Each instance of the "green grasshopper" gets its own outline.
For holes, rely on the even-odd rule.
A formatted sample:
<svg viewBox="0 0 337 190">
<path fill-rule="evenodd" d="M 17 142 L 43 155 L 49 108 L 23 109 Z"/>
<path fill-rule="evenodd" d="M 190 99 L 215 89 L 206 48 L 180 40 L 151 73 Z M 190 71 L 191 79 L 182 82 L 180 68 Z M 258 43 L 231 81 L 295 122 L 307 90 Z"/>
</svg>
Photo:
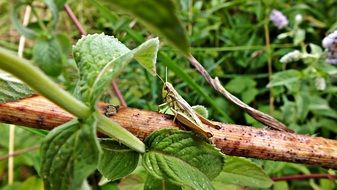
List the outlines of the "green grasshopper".
<svg viewBox="0 0 337 190">
<path fill-rule="evenodd" d="M 194 131 L 199 134 L 207 138 L 211 138 L 213 135 L 210 131 L 204 124 L 204 123 L 214 128 L 219 129 L 221 128 L 221 126 L 205 118 L 198 113 L 194 111 L 192 107 L 184 100 L 174 88 L 171 83 L 167 82 L 165 82 L 163 87 L 162 94 L 165 101 L 166 102 L 158 107 L 161 107 L 167 105 L 174 114 L 176 119 L 180 122 Z"/>
</svg>

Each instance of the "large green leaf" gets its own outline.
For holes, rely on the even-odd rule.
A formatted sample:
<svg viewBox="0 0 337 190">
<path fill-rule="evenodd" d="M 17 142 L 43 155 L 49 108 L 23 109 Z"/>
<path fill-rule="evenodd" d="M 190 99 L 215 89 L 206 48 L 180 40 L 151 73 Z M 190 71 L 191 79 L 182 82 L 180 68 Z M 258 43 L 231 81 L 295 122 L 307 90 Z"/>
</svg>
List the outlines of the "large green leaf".
<svg viewBox="0 0 337 190">
<path fill-rule="evenodd" d="M 82 183 L 84 179 L 96 169 L 99 158 L 100 148 L 96 136 L 96 121 L 92 116 L 85 123 L 73 120 L 62 125 L 52 130 L 47 136 L 41 147 L 42 156 L 41 175 L 44 181 L 45 189 L 52 190 L 68 190 L 77 189 Z"/>
<path fill-rule="evenodd" d="M 131 173 L 137 166 L 139 159 L 139 153 L 117 142 L 110 139 L 102 139 L 100 142 L 102 149 L 102 154 L 99 162 L 98 169 L 102 174 L 102 175 L 108 179 L 113 181 L 114 180 L 119 179 Z"/>
<path fill-rule="evenodd" d="M 48 39 L 41 39 L 36 42 L 33 49 L 33 62 L 37 65 L 47 74 L 51 76 L 57 76 L 62 72 L 63 66 L 64 61 L 65 61 L 61 46 L 60 45 L 57 39 L 53 37 L 54 38 Z"/>
<path fill-rule="evenodd" d="M 176 10 L 173 1 L 169 0 L 159 0 L 161 1 L 153 0 L 127 0 L 129 1 L 121 0 L 116 0 L 112 1 L 108 0 L 100 0 L 109 5 L 113 8 L 118 11 L 123 11 L 128 13 L 134 16 L 142 22 L 149 30 L 162 36 L 169 42 L 185 54 L 189 54 L 189 47 L 187 38 L 183 27 L 176 14 Z"/>
<path fill-rule="evenodd" d="M 73 51 L 75 59 L 80 71 L 80 81 L 78 86 L 77 93 L 82 95 L 83 100 L 92 105 L 95 103 L 105 89 L 108 84 L 113 78 L 117 77 L 119 73 L 123 71 L 123 69 L 132 59 L 136 59 L 140 64 L 152 74 L 155 75 L 156 73 L 155 65 L 159 42 L 157 38 L 151 39 L 145 42 L 135 49 L 130 50 L 116 38 L 102 34 L 95 34 L 82 37 L 74 47 Z"/>
<path fill-rule="evenodd" d="M 21 98 L 32 95 L 33 93 L 31 89 L 26 85 L 22 83 L 22 82 L 11 75 L 5 72 L 2 72 L 0 69 L 0 103 L 4 103 L 10 101 L 14 101 Z"/>
<path fill-rule="evenodd" d="M 190 165 L 185 161 L 180 159 L 173 156 L 169 156 L 159 152 L 151 151 L 146 153 L 143 157 L 143 165 L 148 172 L 156 178 L 160 179 L 164 179 L 176 184 L 190 187 L 194 189 L 199 189 L 210 190 L 214 189 L 210 181 L 205 174 L 196 168 Z"/>
<path fill-rule="evenodd" d="M 272 181 L 261 168 L 251 161 L 247 159 L 238 157 L 232 157 L 226 156 L 226 163 L 222 171 L 219 176 L 214 179 L 215 182 L 220 183 L 218 182 L 225 184 L 233 184 L 251 187 L 266 188 L 270 187 L 273 183 Z"/>
<path fill-rule="evenodd" d="M 171 128 L 159 130 L 153 133 L 145 140 L 145 144 L 149 147 L 149 151 L 144 154 L 143 159 L 143 164 L 147 171 L 157 179 L 164 179 L 172 183 L 180 185 L 187 186 L 197 189 L 213 189 L 210 180 L 216 177 L 222 169 L 224 162 L 224 160 L 221 153 L 212 146 L 201 139 L 191 132 L 182 131 Z"/>
</svg>

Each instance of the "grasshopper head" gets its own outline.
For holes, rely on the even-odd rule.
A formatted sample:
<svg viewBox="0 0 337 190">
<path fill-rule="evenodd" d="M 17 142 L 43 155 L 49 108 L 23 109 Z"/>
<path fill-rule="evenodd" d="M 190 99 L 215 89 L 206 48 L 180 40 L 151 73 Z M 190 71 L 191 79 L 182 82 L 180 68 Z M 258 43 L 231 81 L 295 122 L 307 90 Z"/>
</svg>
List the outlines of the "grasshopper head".
<svg viewBox="0 0 337 190">
<path fill-rule="evenodd" d="M 165 98 L 166 98 L 169 93 L 173 91 L 171 90 L 174 89 L 171 83 L 167 82 L 165 82 L 163 86 L 162 93 L 162 97 Z"/>
</svg>

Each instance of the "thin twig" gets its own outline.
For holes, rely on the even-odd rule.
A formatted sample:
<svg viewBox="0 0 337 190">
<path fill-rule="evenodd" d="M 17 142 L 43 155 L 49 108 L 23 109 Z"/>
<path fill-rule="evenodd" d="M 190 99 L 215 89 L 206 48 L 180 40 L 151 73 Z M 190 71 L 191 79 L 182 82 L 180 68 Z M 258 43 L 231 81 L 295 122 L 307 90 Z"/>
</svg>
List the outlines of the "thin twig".
<svg viewBox="0 0 337 190">
<path fill-rule="evenodd" d="M 76 16 L 75 16 L 73 12 L 69 6 L 70 5 L 65 4 L 64 7 L 65 10 L 69 17 L 71 18 L 72 22 L 73 22 L 80 33 L 82 35 L 87 35 L 86 31 L 84 29 L 81 25 L 79 21 Z"/>
<path fill-rule="evenodd" d="M 117 84 L 115 81 L 112 81 L 111 85 L 113 90 L 115 93 L 115 94 L 118 98 L 120 102 L 121 107 L 127 107 L 127 104 L 121 93 Z"/>
<path fill-rule="evenodd" d="M 190 54 L 187 58 L 188 58 L 189 62 L 194 66 L 205 79 L 214 89 L 220 93 L 225 96 L 225 98 L 239 107 L 245 111 L 251 116 L 262 123 L 276 130 L 288 132 L 293 132 L 293 131 L 289 129 L 282 123 L 277 120 L 271 116 L 253 108 L 243 102 L 226 90 L 222 85 L 218 78 L 213 79 L 200 63 Z"/>
<path fill-rule="evenodd" d="M 9 142 L 8 153 L 9 155 L 13 154 L 14 150 L 15 140 L 15 130 L 16 126 L 14 125 L 10 125 L 9 136 Z M 8 157 L 8 183 L 9 185 L 13 184 L 14 180 L 14 161 L 13 157 Z M 23 26 L 27 26 L 29 22 L 32 9 L 30 6 L 26 6 L 23 19 Z M 20 37 L 18 49 L 18 55 L 19 57 L 23 57 L 23 54 L 25 43 L 26 38 L 25 37 L 21 35 Z"/>
<path fill-rule="evenodd" d="M 65 4 L 64 7 L 64 9 L 75 25 L 78 30 L 81 34 L 82 35 L 87 35 L 86 31 L 84 29 L 68 4 Z M 112 82 L 112 89 L 114 90 L 115 94 L 119 100 L 120 103 L 122 107 L 127 107 L 126 101 L 125 100 L 120 90 L 114 80 Z"/>
<path fill-rule="evenodd" d="M 337 179 L 336 175 L 328 174 L 305 174 L 301 175 L 292 175 L 288 176 L 274 177 L 271 179 L 274 181 L 284 181 L 297 180 L 314 179 L 324 179 L 335 180 Z"/>
<path fill-rule="evenodd" d="M 28 152 L 31 152 L 36 150 L 39 149 L 40 145 L 36 145 L 22 149 L 16 151 L 10 154 L 3 156 L 0 157 L 0 161 L 8 159 L 8 158 L 12 158 Z"/>
<path fill-rule="evenodd" d="M 265 42 L 266 50 L 268 58 L 267 63 L 268 61 L 268 69 L 269 81 L 271 80 L 272 72 L 272 59 L 271 50 L 270 41 L 269 26 L 269 22 L 268 18 L 265 22 L 264 26 L 265 38 Z M 274 109 L 274 99 L 272 95 L 271 89 L 270 88 L 269 97 L 269 114 L 273 114 L 272 113 Z"/>
<path fill-rule="evenodd" d="M 14 150 L 15 131 L 15 125 L 10 125 L 9 134 L 9 139 L 8 152 L 9 156 L 11 154 L 13 154 Z M 14 159 L 12 157 L 8 157 L 8 183 L 9 185 L 13 184 L 14 180 Z"/>
</svg>

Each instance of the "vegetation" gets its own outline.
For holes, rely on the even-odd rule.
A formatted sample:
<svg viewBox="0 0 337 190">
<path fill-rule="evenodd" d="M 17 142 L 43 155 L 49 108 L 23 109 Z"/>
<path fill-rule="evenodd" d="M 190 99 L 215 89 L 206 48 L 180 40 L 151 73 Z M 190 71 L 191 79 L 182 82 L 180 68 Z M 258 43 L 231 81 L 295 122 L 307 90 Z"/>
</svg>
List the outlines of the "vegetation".
<svg viewBox="0 0 337 190">
<path fill-rule="evenodd" d="M 14 183 L 8 184 L 8 170 L 6 159 L 0 160 L 0 187 L 4 189 L 73 189 L 77 188 L 112 189 L 239 189 L 243 186 L 249 189 L 336 189 L 336 181 L 327 179 L 293 180 L 273 182 L 271 178 L 289 175 L 318 173 L 335 175 L 335 170 L 299 164 L 234 157 L 223 154 L 204 139 L 194 133 L 170 128 L 156 131 L 142 142 L 118 124 L 97 112 L 96 101 L 103 101 L 113 105 L 119 104 L 117 96 L 111 97 L 111 89 L 106 90 L 112 79 L 118 84 L 128 106 L 157 111 L 159 105 L 164 102 L 162 95 L 163 78 L 167 77 L 182 97 L 191 105 L 204 105 L 208 110 L 201 110 L 213 120 L 263 128 L 263 125 L 216 92 L 187 60 L 193 55 L 212 77 L 218 77 L 225 88 L 245 103 L 276 118 L 297 133 L 336 139 L 337 109 L 337 80 L 335 31 L 337 27 L 337 13 L 334 8 L 337 4 L 333 1 L 306 0 L 290 2 L 279 0 L 244 1 L 240 0 L 227 1 L 221 0 L 202 1 L 198 0 L 151 1 L 135 0 L 91 0 L 79 3 L 74 1 L 57 0 L 35 1 L 28 0 L 11 2 L 0 0 L 0 69 L 9 72 L 28 84 L 30 88 L 6 73 L 0 72 L 0 103 L 17 100 L 36 91 L 78 118 L 56 128 L 50 132 L 22 127 L 15 128 L 15 150 L 40 145 L 40 151 L 36 150 L 15 157 Z M 66 2 L 72 7 L 81 24 L 89 35 L 82 37 L 63 8 Z M 10 126 L 1 123 L 0 154 L 8 154 Z M 8 50 L 18 51 L 19 35 L 25 36 L 28 40 L 21 59 Z M 26 26 L 21 24 L 26 5 L 32 8 L 30 23 Z M 96 128 L 101 132 L 114 139 L 96 137 Z"/>
</svg>

